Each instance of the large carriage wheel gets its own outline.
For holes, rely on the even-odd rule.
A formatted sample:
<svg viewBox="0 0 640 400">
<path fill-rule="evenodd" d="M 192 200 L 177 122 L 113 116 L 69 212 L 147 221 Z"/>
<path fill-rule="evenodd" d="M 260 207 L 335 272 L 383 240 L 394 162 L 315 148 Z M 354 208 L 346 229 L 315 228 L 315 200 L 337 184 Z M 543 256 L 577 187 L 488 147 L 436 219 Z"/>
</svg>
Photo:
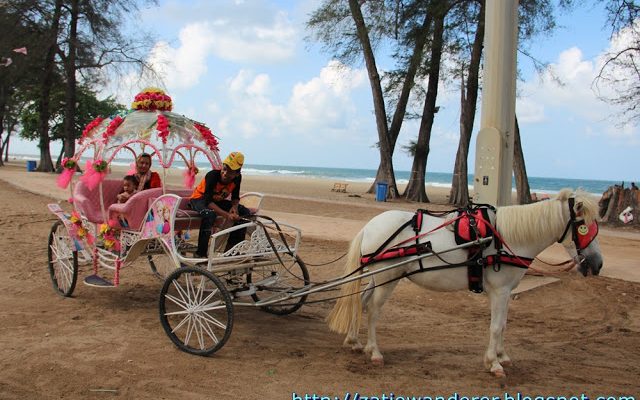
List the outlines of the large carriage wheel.
<svg viewBox="0 0 640 400">
<path fill-rule="evenodd" d="M 166 333 L 174 344 L 183 351 L 193 354 L 204 356 L 209 355 L 222 348 L 230 336 L 233 324 L 233 306 L 230 294 L 217 277 L 208 271 L 193 267 L 185 267 L 176 270 L 167 277 L 161 291 L 159 304 L 160 320 Z"/>
<path fill-rule="evenodd" d="M 247 274 L 247 283 L 255 285 L 256 293 L 252 294 L 252 298 L 257 302 L 275 295 L 285 293 L 291 293 L 305 286 L 310 283 L 309 273 L 305 264 L 299 257 L 287 254 L 280 254 L 282 265 L 276 258 L 273 265 L 262 267 L 257 267 Z M 261 307 L 266 312 L 278 315 L 286 315 L 294 312 L 300 308 L 308 297 L 305 295 L 300 297 L 285 300 L 281 303 L 276 303 Z"/>
<path fill-rule="evenodd" d="M 60 221 L 56 221 L 53 225 L 51 229 L 48 241 L 48 267 L 54 290 L 59 294 L 66 297 L 71 296 L 75 288 L 78 274 L 78 254 L 72 239 L 69 234 L 65 225 Z"/>
</svg>

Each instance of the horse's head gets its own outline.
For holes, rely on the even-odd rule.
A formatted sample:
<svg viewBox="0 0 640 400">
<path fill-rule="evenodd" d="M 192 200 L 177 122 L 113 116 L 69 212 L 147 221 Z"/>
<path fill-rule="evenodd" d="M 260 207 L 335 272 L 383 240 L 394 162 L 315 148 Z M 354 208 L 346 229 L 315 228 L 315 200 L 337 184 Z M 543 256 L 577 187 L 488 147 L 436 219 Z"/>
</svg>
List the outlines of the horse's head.
<svg viewBox="0 0 640 400">
<path fill-rule="evenodd" d="M 579 272 L 586 276 L 590 272 L 594 275 L 598 275 L 603 264 L 603 260 L 597 237 L 598 231 L 597 218 L 598 212 L 596 204 L 589 197 L 586 193 L 579 191 L 573 193 L 565 189 L 560 192 L 556 199 L 562 202 L 563 213 L 567 222 L 564 230 L 558 242 L 562 244 L 575 261 Z"/>
</svg>

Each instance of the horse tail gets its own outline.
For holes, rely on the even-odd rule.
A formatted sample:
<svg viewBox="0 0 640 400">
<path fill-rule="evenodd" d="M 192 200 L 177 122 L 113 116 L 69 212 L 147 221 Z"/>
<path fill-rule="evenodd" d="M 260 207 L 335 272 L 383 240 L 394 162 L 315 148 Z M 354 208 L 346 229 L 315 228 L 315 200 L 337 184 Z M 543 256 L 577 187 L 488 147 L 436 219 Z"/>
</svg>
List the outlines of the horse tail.
<svg viewBox="0 0 640 400">
<path fill-rule="evenodd" d="M 341 296 L 337 301 L 334 307 L 327 317 L 326 320 L 329 326 L 330 330 L 339 333 L 347 333 L 352 326 L 359 327 L 362 316 L 361 296 L 359 295 L 361 284 L 361 279 L 356 280 L 343 284 L 340 293 Z M 360 267 L 361 251 L 361 245 L 364 234 L 364 229 L 362 229 L 351 242 L 344 271 L 345 276 L 351 274 Z"/>
</svg>

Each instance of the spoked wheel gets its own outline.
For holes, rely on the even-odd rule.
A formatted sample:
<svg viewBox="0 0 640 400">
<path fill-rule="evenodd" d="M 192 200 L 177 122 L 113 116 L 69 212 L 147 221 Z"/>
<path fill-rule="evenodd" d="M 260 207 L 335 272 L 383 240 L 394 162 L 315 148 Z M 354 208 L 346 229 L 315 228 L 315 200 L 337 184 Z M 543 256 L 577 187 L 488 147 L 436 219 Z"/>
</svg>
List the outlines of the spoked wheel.
<svg viewBox="0 0 640 400">
<path fill-rule="evenodd" d="M 287 254 L 280 254 L 284 266 L 276 259 L 272 265 L 254 268 L 251 272 L 247 274 L 247 283 L 254 285 L 257 293 L 252 294 L 252 298 L 257 302 L 279 294 L 291 293 L 305 286 L 310 283 L 309 273 L 305 264 L 298 256 L 294 256 Z M 276 303 L 261 307 L 264 311 L 278 315 L 286 315 L 294 312 L 300 308 L 304 303 L 307 297 L 307 295 L 286 300 L 281 303 Z"/>
<path fill-rule="evenodd" d="M 48 241 L 48 267 L 54 289 L 60 296 L 69 297 L 73 292 L 76 285 L 78 273 L 78 254 L 72 239 L 62 221 L 56 221 L 51 229 Z"/>
<path fill-rule="evenodd" d="M 210 355 L 224 346 L 231 333 L 233 325 L 233 306 L 230 294 L 217 277 L 208 271 L 193 267 L 184 267 L 174 271 L 167 277 L 161 291 L 159 304 L 160 320 L 165 332 L 176 346 L 187 353 L 204 356 Z"/>
</svg>

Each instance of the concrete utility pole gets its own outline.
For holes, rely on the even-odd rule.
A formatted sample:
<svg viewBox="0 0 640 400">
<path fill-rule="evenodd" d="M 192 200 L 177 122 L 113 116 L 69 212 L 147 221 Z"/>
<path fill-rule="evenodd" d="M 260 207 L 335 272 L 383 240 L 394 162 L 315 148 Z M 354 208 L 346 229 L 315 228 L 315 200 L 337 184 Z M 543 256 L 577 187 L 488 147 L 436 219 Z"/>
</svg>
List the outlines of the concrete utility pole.
<svg viewBox="0 0 640 400">
<path fill-rule="evenodd" d="M 481 113 L 481 126 L 476 143 L 476 156 L 474 176 L 474 202 L 491 204 L 495 206 L 510 205 L 512 193 L 512 168 L 514 149 L 515 120 L 516 66 L 516 56 L 518 33 L 518 0 L 486 0 L 485 31 L 485 50 Z"/>
</svg>

